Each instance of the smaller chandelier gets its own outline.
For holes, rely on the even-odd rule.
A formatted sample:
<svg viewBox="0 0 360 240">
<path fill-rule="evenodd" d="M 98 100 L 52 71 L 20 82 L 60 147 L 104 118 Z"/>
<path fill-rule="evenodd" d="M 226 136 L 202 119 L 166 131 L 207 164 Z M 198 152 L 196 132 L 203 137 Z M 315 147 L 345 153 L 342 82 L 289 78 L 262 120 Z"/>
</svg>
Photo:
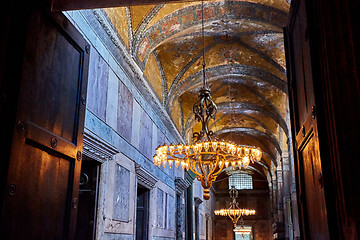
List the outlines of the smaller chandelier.
<svg viewBox="0 0 360 240">
<path fill-rule="evenodd" d="M 234 228 L 236 228 L 237 223 L 242 216 L 244 216 L 255 215 L 256 211 L 251 209 L 240 209 L 236 200 L 236 199 L 238 196 L 238 192 L 233 185 L 231 189 L 229 192 L 232 202 L 231 201 L 230 206 L 228 209 L 224 209 L 216 210 L 214 212 L 215 215 L 222 216 L 228 216 L 232 221 L 234 225 Z"/>
</svg>

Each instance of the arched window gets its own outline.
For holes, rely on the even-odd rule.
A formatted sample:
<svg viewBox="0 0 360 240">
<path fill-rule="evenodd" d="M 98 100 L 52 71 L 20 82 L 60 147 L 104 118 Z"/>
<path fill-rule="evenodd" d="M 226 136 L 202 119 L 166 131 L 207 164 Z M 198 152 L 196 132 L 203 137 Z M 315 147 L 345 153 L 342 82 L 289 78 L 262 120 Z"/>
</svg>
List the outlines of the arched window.
<svg viewBox="0 0 360 240">
<path fill-rule="evenodd" d="M 229 176 L 229 189 L 231 189 L 231 186 L 235 186 L 235 188 L 239 190 L 244 189 L 253 189 L 253 185 L 252 176 L 244 173 L 237 173 Z"/>
</svg>

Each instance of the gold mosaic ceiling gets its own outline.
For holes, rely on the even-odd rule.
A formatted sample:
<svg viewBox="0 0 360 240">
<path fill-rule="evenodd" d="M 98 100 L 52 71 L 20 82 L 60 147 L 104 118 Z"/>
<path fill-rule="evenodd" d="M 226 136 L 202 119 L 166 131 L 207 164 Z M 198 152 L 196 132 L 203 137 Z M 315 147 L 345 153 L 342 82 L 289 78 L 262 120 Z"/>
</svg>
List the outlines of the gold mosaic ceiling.
<svg viewBox="0 0 360 240">
<path fill-rule="evenodd" d="M 288 129 L 286 122 L 287 90 L 283 34 L 282 28 L 286 22 L 289 5 L 286 0 L 255 0 L 251 1 L 204 1 L 204 9 L 206 78 L 211 88 L 212 98 L 219 108 L 215 121 L 211 122 L 211 129 L 221 138 L 240 144 L 259 146 L 265 153 L 262 168 L 269 168 L 270 162 L 275 161 L 285 145 Z M 113 8 L 104 9 L 128 50 L 143 71 L 145 76 L 162 103 L 170 114 L 180 133 L 188 140 L 193 130 L 198 131 L 201 125 L 194 120 L 192 107 L 197 98 L 202 82 L 202 61 L 201 2 L 190 2 Z"/>
</svg>

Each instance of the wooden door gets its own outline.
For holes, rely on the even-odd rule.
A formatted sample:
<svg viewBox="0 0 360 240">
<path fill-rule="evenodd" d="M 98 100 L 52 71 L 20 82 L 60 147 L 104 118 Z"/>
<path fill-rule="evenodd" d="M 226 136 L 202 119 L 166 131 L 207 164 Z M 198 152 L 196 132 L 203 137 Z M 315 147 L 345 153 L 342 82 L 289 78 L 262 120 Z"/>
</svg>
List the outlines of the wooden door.
<svg viewBox="0 0 360 240">
<path fill-rule="evenodd" d="M 136 240 L 144 240 L 148 239 L 149 209 L 149 190 L 145 188 L 139 187 L 138 186 L 137 193 L 137 199 L 136 220 Z"/>
<path fill-rule="evenodd" d="M 2 208 L 1 231 L 1 239 L 72 239 L 74 235 L 78 197 L 80 168 L 82 156 L 82 146 L 84 122 L 88 59 L 89 46 L 79 33 L 62 14 L 50 14 L 40 11 L 35 11 L 29 15 L 25 51 L 23 61 L 22 72 L 15 126 L 13 134 L 7 181 L 7 191 Z"/>
<path fill-rule="evenodd" d="M 97 204 L 98 202 L 98 194 L 100 175 L 100 162 L 85 157 L 82 161 L 81 170 L 79 189 L 79 201 L 77 215 L 76 227 L 75 240 L 94 240 L 96 235 Z"/>
<path fill-rule="evenodd" d="M 318 132 L 318 124 L 316 116 L 316 109 L 310 46 L 309 39 L 308 23 L 307 21 L 305 1 L 294 1 L 291 8 L 288 25 L 286 31 L 285 38 L 287 38 L 287 63 L 289 86 L 290 105 L 292 122 L 292 130 L 294 146 L 298 196 L 300 218 L 300 222 L 302 233 L 302 239 L 329 239 L 327 216 L 327 210 L 325 200 L 322 166 L 320 155 Z"/>
</svg>

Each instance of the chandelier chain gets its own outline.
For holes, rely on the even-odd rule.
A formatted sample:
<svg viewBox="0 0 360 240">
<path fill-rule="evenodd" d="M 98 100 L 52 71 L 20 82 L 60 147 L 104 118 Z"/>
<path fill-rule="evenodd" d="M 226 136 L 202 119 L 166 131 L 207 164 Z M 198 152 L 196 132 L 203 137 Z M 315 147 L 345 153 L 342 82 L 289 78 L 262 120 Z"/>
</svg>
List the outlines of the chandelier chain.
<svg viewBox="0 0 360 240">
<path fill-rule="evenodd" d="M 203 88 L 206 88 L 206 83 L 205 68 L 206 64 L 205 59 L 205 42 L 204 25 L 204 0 L 202 0 L 202 36 L 203 52 L 203 62 L 202 66 L 203 66 L 202 70 L 203 76 Z"/>
</svg>

